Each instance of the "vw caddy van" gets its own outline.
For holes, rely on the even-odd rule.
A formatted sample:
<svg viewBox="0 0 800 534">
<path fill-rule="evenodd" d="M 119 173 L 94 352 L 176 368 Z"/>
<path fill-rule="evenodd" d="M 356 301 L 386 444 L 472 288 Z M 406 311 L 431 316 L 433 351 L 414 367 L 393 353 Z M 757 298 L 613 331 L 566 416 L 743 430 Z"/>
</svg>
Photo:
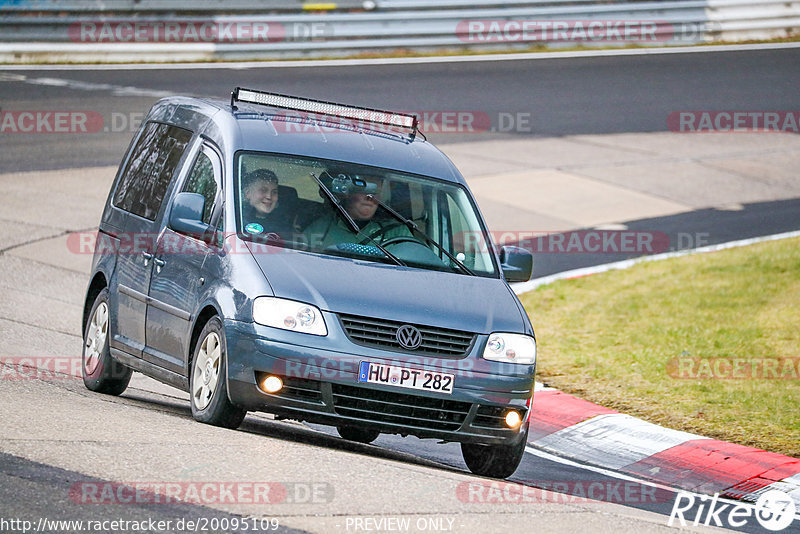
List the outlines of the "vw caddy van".
<svg viewBox="0 0 800 534">
<path fill-rule="evenodd" d="M 503 478 L 512 475 L 523 455 L 531 412 L 537 347 L 532 326 L 508 282 L 529 280 L 532 270 L 532 254 L 514 247 L 496 247 L 463 177 L 445 156 L 423 138 L 415 116 L 238 88 L 227 101 L 172 96 L 155 103 L 132 141 L 115 177 L 99 226 L 83 316 L 83 380 L 90 390 L 115 395 L 123 393 L 134 370 L 188 392 L 195 420 L 232 429 L 240 425 L 248 411 L 272 412 L 276 417 L 334 426 L 343 438 L 369 444 L 382 432 L 460 443 L 466 465 L 475 474 Z"/>
</svg>

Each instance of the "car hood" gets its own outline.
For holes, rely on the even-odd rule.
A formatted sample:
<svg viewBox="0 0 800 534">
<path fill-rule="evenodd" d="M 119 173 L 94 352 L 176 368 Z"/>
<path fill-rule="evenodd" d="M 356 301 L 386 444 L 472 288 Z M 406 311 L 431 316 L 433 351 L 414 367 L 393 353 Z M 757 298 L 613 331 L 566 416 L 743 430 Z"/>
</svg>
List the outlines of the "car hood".
<svg viewBox="0 0 800 534">
<path fill-rule="evenodd" d="M 262 253 L 252 254 L 272 287 L 275 296 L 310 303 L 326 311 L 482 333 L 497 331 L 525 332 L 526 325 L 516 299 L 504 280 L 404 267 L 394 265 L 313 254 L 286 249 L 274 249 L 275 253 Z"/>
</svg>

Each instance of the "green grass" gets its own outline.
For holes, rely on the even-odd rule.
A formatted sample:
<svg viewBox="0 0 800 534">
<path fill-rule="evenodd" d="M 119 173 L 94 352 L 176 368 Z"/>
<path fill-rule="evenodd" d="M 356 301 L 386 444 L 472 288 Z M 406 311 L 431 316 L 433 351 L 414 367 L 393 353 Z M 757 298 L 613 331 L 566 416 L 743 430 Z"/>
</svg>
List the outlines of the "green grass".
<svg viewBox="0 0 800 534">
<path fill-rule="evenodd" d="M 797 359 L 793 368 L 784 368 L 785 358 L 800 358 L 800 239 L 787 239 L 716 252 L 639 264 L 630 269 L 609 272 L 578 279 L 560 281 L 527 293 L 521 297 L 534 325 L 539 345 L 538 380 L 586 399 L 666 426 L 800 458 L 800 378 L 796 377 Z M 781 359 L 777 374 L 783 379 L 744 378 L 718 379 L 693 371 L 690 378 L 679 378 L 671 359 L 690 357 L 736 359 L 764 362 L 758 358 Z"/>
</svg>

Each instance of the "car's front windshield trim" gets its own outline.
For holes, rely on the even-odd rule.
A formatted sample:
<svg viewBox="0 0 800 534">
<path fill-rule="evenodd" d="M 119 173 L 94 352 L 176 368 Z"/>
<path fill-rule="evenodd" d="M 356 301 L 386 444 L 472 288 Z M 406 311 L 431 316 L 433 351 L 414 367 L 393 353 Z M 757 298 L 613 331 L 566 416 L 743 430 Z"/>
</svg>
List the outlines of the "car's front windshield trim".
<svg viewBox="0 0 800 534">
<path fill-rule="evenodd" d="M 472 196 L 462 183 L 399 170 L 301 155 L 242 150 L 235 153 L 233 174 L 234 216 L 237 236 L 244 241 L 319 254 L 392 264 L 428 270 L 496 278 L 501 275 L 494 247 Z M 398 191 L 403 191 L 410 198 L 413 192 L 414 211 L 412 219 L 378 204 L 374 222 L 383 230 L 391 218 L 404 232 L 394 231 L 395 237 L 370 235 L 374 225 L 362 220 L 350 222 L 345 220 L 347 210 L 340 204 L 342 191 L 331 191 L 322 180 L 326 172 L 333 168 L 345 169 L 358 179 L 357 173 L 362 173 L 373 181 L 365 182 L 374 187 L 376 181 L 392 199 L 385 204 L 391 208 Z M 293 229 L 288 232 L 269 232 L 265 225 L 252 224 L 244 212 L 252 207 L 244 188 L 251 171 L 266 167 L 275 170 L 280 178 L 274 179 L 282 191 L 275 203 L 280 206 L 287 191 L 294 195 Z M 324 244 L 330 225 L 320 240 L 311 232 L 318 220 L 336 217 L 334 233 L 349 232 L 354 239 L 344 239 L 334 247 Z M 473 233 L 474 250 L 468 251 L 460 233 Z M 418 233 L 407 224 L 416 220 L 426 227 Z M 391 240 L 392 247 L 388 250 L 382 243 Z M 312 209 L 307 214 L 301 210 L 309 205 Z M 303 169 L 306 178 L 299 177 Z"/>
</svg>

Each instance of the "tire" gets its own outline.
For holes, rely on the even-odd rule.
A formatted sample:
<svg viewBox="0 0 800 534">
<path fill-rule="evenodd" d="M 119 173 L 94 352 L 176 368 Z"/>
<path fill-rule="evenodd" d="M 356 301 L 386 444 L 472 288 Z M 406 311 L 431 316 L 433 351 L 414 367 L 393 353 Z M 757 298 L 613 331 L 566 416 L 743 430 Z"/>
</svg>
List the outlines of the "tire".
<svg viewBox="0 0 800 534">
<path fill-rule="evenodd" d="M 199 337 L 194 352 L 190 369 L 190 390 L 192 414 L 195 420 L 211 425 L 234 429 L 240 426 L 248 412 L 233 404 L 228 398 L 227 385 L 227 356 L 224 332 L 220 319 L 215 316 L 206 323 Z"/>
<path fill-rule="evenodd" d="M 108 289 L 104 288 L 96 297 L 90 312 L 83 336 L 82 365 L 82 378 L 87 389 L 97 392 L 117 396 L 124 392 L 128 385 L 133 371 L 111 357 L 109 347 L 110 316 L 108 301 Z"/>
<path fill-rule="evenodd" d="M 349 426 L 338 426 L 337 429 L 338 434 L 343 438 L 347 440 L 368 444 L 374 441 L 380 435 L 379 431 L 367 428 L 360 428 Z"/>
<path fill-rule="evenodd" d="M 465 443 L 461 443 L 462 456 L 470 471 L 476 475 L 502 479 L 509 477 L 515 472 L 521 461 L 527 444 L 528 432 L 526 428 L 524 436 L 518 443 L 506 445 L 485 445 Z"/>
</svg>

